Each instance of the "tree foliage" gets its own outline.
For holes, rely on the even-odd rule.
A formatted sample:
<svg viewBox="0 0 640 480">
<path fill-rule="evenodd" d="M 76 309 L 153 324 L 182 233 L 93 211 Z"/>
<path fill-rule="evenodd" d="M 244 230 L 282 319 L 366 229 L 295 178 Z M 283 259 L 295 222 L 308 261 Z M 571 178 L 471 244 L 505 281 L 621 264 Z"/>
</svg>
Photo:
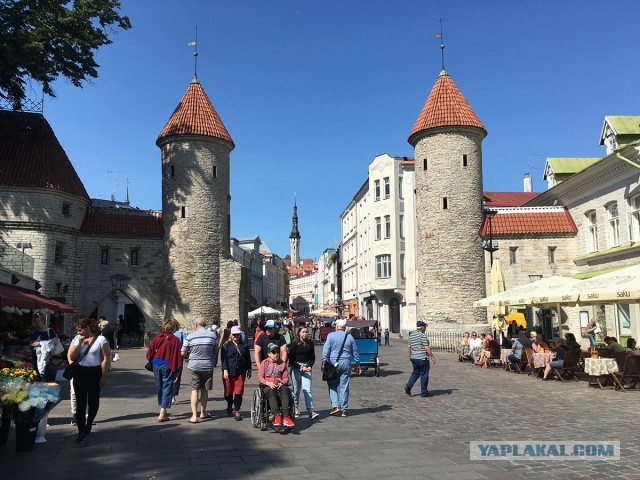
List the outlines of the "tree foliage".
<svg viewBox="0 0 640 480">
<path fill-rule="evenodd" d="M 128 17 L 119 15 L 120 1 L 116 0 L 0 0 L 0 96 L 19 108 L 26 97 L 25 88 L 28 80 L 32 79 L 42 83 L 45 95 L 55 96 L 51 84 L 60 76 L 66 77 L 74 86 L 82 87 L 82 82 L 89 78 L 98 78 L 97 65 L 94 56 L 99 47 L 110 44 L 109 34 L 116 28 L 126 30 L 132 27 Z"/>
</svg>

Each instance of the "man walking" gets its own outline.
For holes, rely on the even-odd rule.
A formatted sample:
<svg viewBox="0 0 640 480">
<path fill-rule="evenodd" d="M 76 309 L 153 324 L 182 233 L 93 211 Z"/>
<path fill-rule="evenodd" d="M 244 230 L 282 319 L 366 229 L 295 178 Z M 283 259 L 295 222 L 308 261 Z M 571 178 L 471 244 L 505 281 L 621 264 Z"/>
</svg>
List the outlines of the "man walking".
<svg viewBox="0 0 640 480">
<path fill-rule="evenodd" d="M 412 331 L 409 336 L 409 342 L 407 348 L 413 368 L 412 372 L 404 389 L 407 395 L 411 395 L 411 390 L 416 381 L 420 378 L 421 392 L 421 397 L 428 397 L 432 395 L 428 392 L 428 384 L 430 365 L 428 358 L 435 364 L 436 360 L 429 346 L 429 341 L 425 333 L 427 324 L 421 320 L 416 323 L 416 330 Z"/>
<path fill-rule="evenodd" d="M 188 368 L 191 374 L 190 384 L 191 388 L 191 405 L 192 415 L 188 422 L 193 423 L 198 423 L 198 397 L 200 397 L 200 419 L 206 419 L 212 417 L 206 410 L 208 398 L 208 391 L 212 389 L 213 368 L 216 340 L 213 332 L 206 328 L 206 320 L 202 315 L 194 320 L 194 329 L 186 338 L 182 347 L 182 356 L 185 357 L 188 353 Z"/>
<path fill-rule="evenodd" d="M 322 366 L 328 360 L 336 366 L 338 377 L 334 380 L 328 382 L 329 394 L 332 408 L 329 414 L 334 415 L 341 414 L 342 417 L 348 417 L 348 408 L 349 386 L 351 371 L 351 358 L 353 358 L 358 368 L 359 374 L 361 371 L 359 353 L 353 337 L 346 333 L 346 320 L 340 319 L 335 322 L 336 330 L 328 334 L 322 353 Z"/>
</svg>

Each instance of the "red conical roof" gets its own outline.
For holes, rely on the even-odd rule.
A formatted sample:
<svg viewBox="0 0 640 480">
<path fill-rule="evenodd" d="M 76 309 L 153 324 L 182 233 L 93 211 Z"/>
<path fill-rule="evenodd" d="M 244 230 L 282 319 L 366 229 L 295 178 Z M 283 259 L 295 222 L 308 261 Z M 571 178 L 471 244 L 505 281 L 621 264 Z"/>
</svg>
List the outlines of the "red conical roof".
<svg viewBox="0 0 640 480">
<path fill-rule="evenodd" d="M 234 143 L 212 104 L 197 79 L 194 78 L 169 120 L 161 132 L 156 142 L 157 145 L 165 137 L 188 135 L 200 135 L 218 138 L 230 142 L 234 147 Z"/>
<path fill-rule="evenodd" d="M 443 70 L 440 74 L 428 97 L 410 133 L 408 141 L 413 145 L 413 137 L 420 132 L 433 128 L 453 126 L 465 126 L 478 128 L 482 130 L 486 133 L 486 130 L 456 85 L 447 72 Z"/>
</svg>

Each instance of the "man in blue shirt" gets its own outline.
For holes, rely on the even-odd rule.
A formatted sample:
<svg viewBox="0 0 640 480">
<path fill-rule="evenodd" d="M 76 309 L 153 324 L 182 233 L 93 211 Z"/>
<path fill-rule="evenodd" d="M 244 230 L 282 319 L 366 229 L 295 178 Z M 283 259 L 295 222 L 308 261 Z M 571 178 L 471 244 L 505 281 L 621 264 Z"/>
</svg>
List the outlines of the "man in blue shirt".
<svg viewBox="0 0 640 480">
<path fill-rule="evenodd" d="M 349 386 L 351 371 L 351 359 L 353 358 L 359 370 L 360 361 L 358 349 L 352 336 L 346 333 L 346 320 L 340 319 L 335 322 L 336 330 L 328 334 L 326 341 L 323 348 L 322 359 L 322 366 L 328 360 L 336 366 L 338 375 L 335 380 L 328 382 L 329 395 L 332 406 L 329 415 L 337 415 L 341 413 L 342 417 L 348 417 L 348 408 Z M 339 352 L 344 344 L 342 353 Z"/>
<path fill-rule="evenodd" d="M 202 315 L 194 320 L 194 329 L 186 338 L 182 347 L 182 356 L 188 355 L 189 360 L 188 364 L 188 368 L 191 373 L 191 405 L 192 415 L 188 423 L 198 423 L 198 398 L 200 395 L 200 419 L 206 419 L 212 417 L 206 410 L 208 398 L 208 391 L 212 389 L 213 371 L 215 348 L 217 342 L 213 332 L 206 328 L 206 320 Z"/>
<path fill-rule="evenodd" d="M 425 334 L 427 324 L 421 320 L 416 323 L 416 329 L 409 334 L 409 340 L 407 350 L 410 356 L 410 360 L 413 366 L 413 370 L 404 389 L 407 395 L 411 395 L 411 389 L 417 380 L 420 379 L 422 397 L 427 397 L 431 396 L 428 391 L 428 383 L 430 367 L 429 357 L 435 366 L 436 360 L 429 346 L 429 341 Z"/>
</svg>

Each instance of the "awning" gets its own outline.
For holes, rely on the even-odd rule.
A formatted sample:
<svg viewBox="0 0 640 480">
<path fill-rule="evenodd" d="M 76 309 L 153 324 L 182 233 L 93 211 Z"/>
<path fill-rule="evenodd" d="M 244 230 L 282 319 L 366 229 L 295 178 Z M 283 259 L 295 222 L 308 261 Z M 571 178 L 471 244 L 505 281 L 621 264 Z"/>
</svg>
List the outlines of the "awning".
<svg viewBox="0 0 640 480">
<path fill-rule="evenodd" d="M 6 284 L 0 284 L 0 307 L 6 306 L 13 307 L 33 309 L 41 309 L 46 308 L 59 313 L 73 313 L 74 309 L 67 305 L 50 298 L 41 295 L 33 292 L 29 292 Z"/>
</svg>

